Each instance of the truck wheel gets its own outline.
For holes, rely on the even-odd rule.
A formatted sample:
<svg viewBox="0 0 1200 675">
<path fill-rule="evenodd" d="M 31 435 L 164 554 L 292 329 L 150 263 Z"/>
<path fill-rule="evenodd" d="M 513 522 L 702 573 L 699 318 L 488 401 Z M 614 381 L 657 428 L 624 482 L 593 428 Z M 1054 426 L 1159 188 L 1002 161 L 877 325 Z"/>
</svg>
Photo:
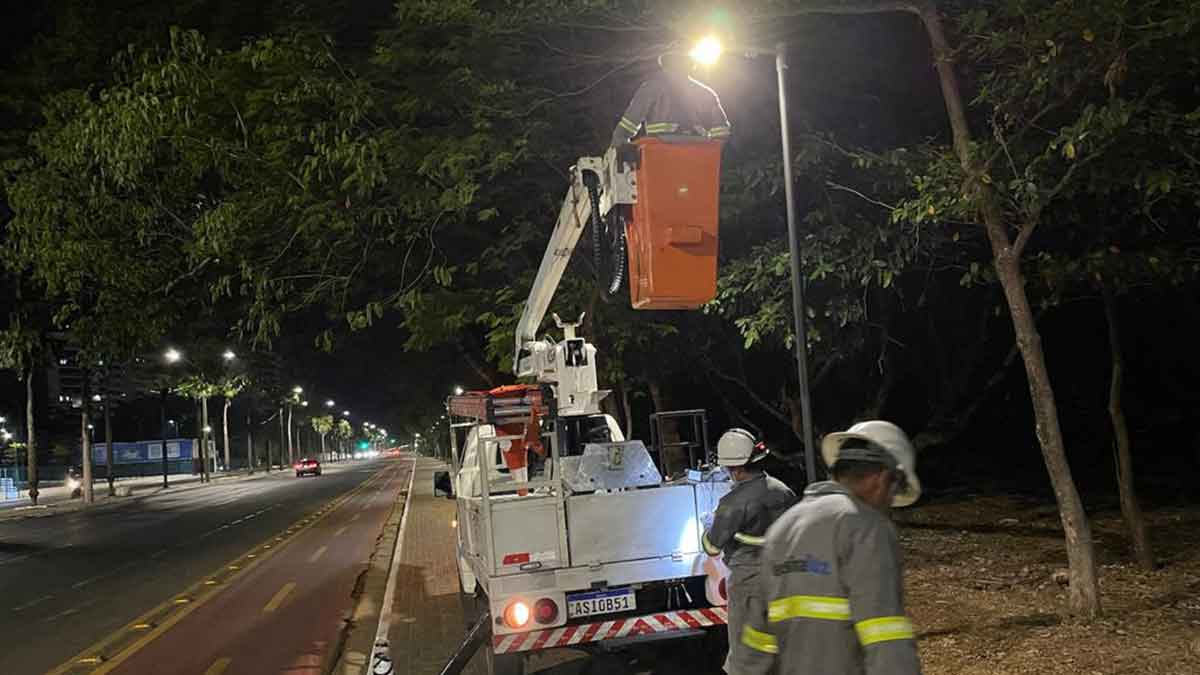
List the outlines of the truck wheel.
<svg viewBox="0 0 1200 675">
<path fill-rule="evenodd" d="M 496 655 L 488 644 L 483 647 L 486 658 L 486 669 L 487 675 L 525 675 L 524 654 L 504 654 Z"/>
</svg>

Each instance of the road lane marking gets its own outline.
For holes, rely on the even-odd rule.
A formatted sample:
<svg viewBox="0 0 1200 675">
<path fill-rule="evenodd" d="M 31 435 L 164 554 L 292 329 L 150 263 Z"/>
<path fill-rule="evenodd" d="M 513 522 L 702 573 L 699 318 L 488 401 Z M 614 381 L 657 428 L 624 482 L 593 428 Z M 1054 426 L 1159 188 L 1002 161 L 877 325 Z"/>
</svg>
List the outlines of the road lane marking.
<svg viewBox="0 0 1200 675">
<path fill-rule="evenodd" d="M 348 526 L 341 526 L 333 535 L 334 537 L 339 536 L 346 531 L 347 527 Z"/>
<path fill-rule="evenodd" d="M 221 658 L 217 660 L 205 671 L 204 675 L 221 675 L 228 667 L 231 662 L 231 658 L 225 657 L 227 658 Z"/>
<path fill-rule="evenodd" d="M 262 612 L 274 612 L 284 601 L 289 594 L 293 591 L 296 586 L 296 582 L 288 582 L 279 590 L 263 608 Z"/>
<path fill-rule="evenodd" d="M 64 617 L 69 616 L 78 612 L 79 610 L 76 608 L 71 608 L 64 611 L 50 616 L 44 619 L 43 621 L 48 623 Z"/>
<path fill-rule="evenodd" d="M 360 517 L 361 513 L 356 513 L 349 519 L 352 521 L 356 520 Z"/>
<path fill-rule="evenodd" d="M 315 563 L 326 551 L 328 547 L 326 546 L 321 546 L 309 559 L 309 563 Z"/>
<path fill-rule="evenodd" d="M 141 615 L 50 671 L 47 675 L 86 672 L 79 670 L 79 665 L 103 662 L 98 668 L 86 670 L 91 675 L 107 675 L 187 617 L 191 613 L 219 595 L 221 591 L 279 550 L 281 546 L 262 554 L 225 578 L 226 583 L 215 587 L 205 587 L 201 580 L 181 592 L 179 599 L 166 601 L 148 610 Z M 333 512 L 366 488 L 372 482 L 368 480 L 333 498 L 328 511 Z M 132 635 L 140 635 L 137 639 L 127 643 L 121 640 Z M 193 603 L 188 601 L 187 595 L 200 593 Z M 154 627 L 147 631 L 141 625 L 149 623 Z M 230 562 L 237 562 L 245 559 L 244 555 Z M 276 504 L 266 510 L 272 509 L 282 504 Z M 260 548 L 272 548 L 269 544 Z M 168 552 L 164 548 L 159 554 Z"/>
<path fill-rule="evenodd" d="M 12 611 L 21 611 L 35 606 L 53 598 L 53 595 L 46 595 L 21 605 L 12 608 Z"/>
</svg>

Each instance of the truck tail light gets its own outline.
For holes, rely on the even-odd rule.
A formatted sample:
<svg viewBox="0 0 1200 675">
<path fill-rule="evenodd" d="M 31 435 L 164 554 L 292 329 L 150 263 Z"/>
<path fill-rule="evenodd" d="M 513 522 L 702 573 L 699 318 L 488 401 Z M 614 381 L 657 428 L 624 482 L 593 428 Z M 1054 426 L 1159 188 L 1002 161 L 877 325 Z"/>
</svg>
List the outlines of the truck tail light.
<svg viewBox="0 0 1200 675">
<path fill-rule="evenodd" d="M 534 608 L 534 617 L 537 622 L 544 625 L 554 623 L 558 617 L 559 612 L 559 608 L 556 602 L 549 598 L 542 598 L 535 603 Z"/>
<path fill-rule="evenodd" d="M 509 604 L 505 609 L 503 613 L 503 618 L 504 622 L 509 628 L 516 629 L 523 628 L 529 621 L 531 612 L 529 605 L 522 601 L 518 600 Z"/>
</svg>

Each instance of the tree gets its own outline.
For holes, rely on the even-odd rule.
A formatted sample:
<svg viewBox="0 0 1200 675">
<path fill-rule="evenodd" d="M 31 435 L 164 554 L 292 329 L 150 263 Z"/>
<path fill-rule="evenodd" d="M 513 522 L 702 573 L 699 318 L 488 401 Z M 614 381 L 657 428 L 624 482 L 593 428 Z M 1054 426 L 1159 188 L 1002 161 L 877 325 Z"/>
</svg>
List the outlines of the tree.
<svg viewBox="0 0 1200 675">
<path fill-rule="evenodd" d="M 10 316 L 8 327 L 0 334 L 0 368 L 15 370 L 25 383 L 26 409 L 26 444 L 27 482 L 31 502 L 36 506 L 38 499 L 38 467 L 34 389 L 33 380 L 37 367 L 45 356 L 44 347 L 45 329 L 35 327 L 35 319 L 23 314 L 17 313 Z"/>
<path fill-rule="evenodd" d="M 218 392 L 224 399 L 223 412 L 223 433 L 224 455 L 226 471 L 232 468 L 231 459 L 229 425 L 229 410 L 233 399 L 247 387 L 248 381 L 244 375 L 228 375 L 219 380 L 216 386 Z M 253 467 L 248 465 L 248 469 Z"/>
<path fill-rule="evenodd" d="M 310 423 L 313 429 L 320 436 L 321 450 L 321 455 L 324 460 L 326 453 L 326 436 L 333 430 L 335 425 L 332 415 L 327 414 L 322 416 L 318 416 L 311 418 Z"/>
<path fill-rule="evenodd" d="M 339 452 L 343 454 L 346 452 L 346 444 L 353 436 L 353 428 L 349 421 L 345 419 L 339 419 L 334 429 L 334 433 L 338 441 Z"/>
<path fill-rule="evenodd" d="M 176 387 L 176 392 L 192 399 L 200 406 L 200 435 L 199 442 L 200 446 L 197 456 L 199 460 L 201 481 L 206 481 L 210 480 L 208 460 L 208 443 L 210 435 L 210 428 L 208 414 L 208 399 L 220 393 L 219 386 L 203 373 L 193 373 L 184 377 Z"/>
</svg>

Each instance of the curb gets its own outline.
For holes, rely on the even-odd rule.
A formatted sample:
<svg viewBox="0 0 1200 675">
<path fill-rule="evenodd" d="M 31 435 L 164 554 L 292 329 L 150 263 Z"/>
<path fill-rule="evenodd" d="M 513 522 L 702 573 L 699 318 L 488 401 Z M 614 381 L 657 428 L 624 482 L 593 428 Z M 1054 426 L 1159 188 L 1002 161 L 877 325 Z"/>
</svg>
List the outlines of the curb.
<svg viewBox="0 0 1200 675">
<path fill-rule="evenodd" d="M 403 498 L 398 499 L 377 540 L 376 545 L 355 589 L 356 602 L 351 613 L 343 618 L 343 626 L 338 643 L 331 652 L 330 663 L 323 664 L 322 673 L 336 675 L 363 675 L 369 672 L 376 645 L 376 635 L 385 607 L 383 600 L 386 596 L 397 546 L 402 535 L 401 526 L 410 504 L 410 497 L 417 467 L 414 459 L 408 486 L 403 491 Z"/>
</svg>

